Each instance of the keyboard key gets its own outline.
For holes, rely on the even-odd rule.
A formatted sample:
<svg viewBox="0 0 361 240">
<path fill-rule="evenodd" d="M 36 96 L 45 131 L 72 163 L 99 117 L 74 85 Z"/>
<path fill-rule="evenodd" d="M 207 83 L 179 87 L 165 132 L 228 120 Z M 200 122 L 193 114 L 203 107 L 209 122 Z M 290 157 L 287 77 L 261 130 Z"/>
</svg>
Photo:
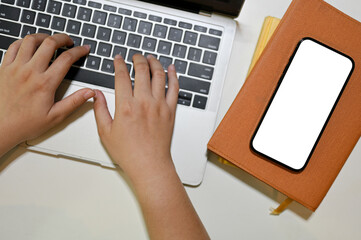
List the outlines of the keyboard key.
<svg viewBox="0 0 361 240">
<path fill-rule="evenodd" d="M 158 16 L 153 15 L 149 15 L 148 19 L 152 21 L 158 22 L 162 22 L 162 18 Z"/>
<path fill-rule="evenodd" d="M 101 70 L 105 72 L 112 73 L 114 73 L 114 66 L 113 61 L 108 59 L 104 59 L 103 61 Z"/>
<path fill-rule="evenodd" d="M 179 91 L 179 93 L 178 97 L 182 99 L 191 100 L 193 95 L 193 94 L 187 92 L 181 91 Z"/>
<path fill-rule="evenodd" d="M 104 43 L 100 42 L 102 43 L 99 43 L 97 53 L 99 55 L 107 57 L 110 57 L 112 49 L 112 45 Z"/>
<path fill-rule="evenodd" d="M 187 31 L 186 30 L 185 36 L 183 42 L 187 44 L 194 45 L 196 45 L 198 37 L 198 34 L 196 33 L 191 32 Z"/>
<path fill-rule="evenodd" d="M 36 24 L 36 25 L 41 27 L 48 28 L 50 24 L 51 16 L 49 15 L 44 14 L 40 13 L 39 13 L 37 17 Z"/>
<path fill-rule="evenodd" d="M 127 42 L 127 46 L 134 47 L 134 48 L 138 48 L 140 47 L 141 37 L 141 36 L 133 34 L 129 34 L 128 40 Z"/>
<path fill-rule="evenodd" d="M 92 40 L 86 39 L 84 39 L 83 45 L 90 45 L 90 53 L 95 53 L 96 48 L 97 44 L 98 43 Z"/>
<path fill-rule="evenodd" d="M 99 57 L 91 56 L 92 55 L 88 56 L 87 60 L 86 67 L 91 69 L 98 70 L 99 68 L 101 59 Z"/>
<path fill-rule="evenodd" d="M 184 22 L 179 22 L 178 26 L 182 28 L 188 29 L 192 29 L 192 24 L 191 24 Z"/>
<path fill-rule="evenodd" d="M 133 55 L 138 54 L 142 54 L 142 52 L 137 50 L 131 49 L 130 49 L 127 59 L 128 62 L 132 62 L 133 60 L 132 61 Z"/>
<path fill-rule="evenodd" d="M 180 89 L 196 92 L 204 94 L 208 94 L 209 92 L 210 86 L 210 82 L 202 81 L 183 76 L 180 76 L 179 79 L 179 83 Z"/>
<path fill-rule="evenodd" d="M 64 31 L 65 26 L 66 22 L 66 19 L 58 17 L 53 17 L 53 19 L 51 27 L 52 29 L 60 31 Z"/>
<path fill-rule="evenodd" d="M 189 106 L 191 105 L 191 101 L 189 100 L 178 98 L 178 104 L 182 105 Z"/>
<path fill-rule="evenodd" d="M 103 7 L 103 11 L 104 10 L 112 12 L 116 12 L 116 10 L 117 8 L 113 6 L 108 5 L 104 5 Z"/>
<path fill-rule="evenodd" d="M 3 3 L 11 4 L 15 4 L 15 0 L 2 0 Z"/>
<path fill-rule="evenodd" d="M 34 23 L 35 19 L 36 12 L 27 10 L 23 10 L 22 16 L 21 18 L 21 22 L 25 23 L 32 24 Z"/>
<path fill-rule="evenodd" d="M 145 34 L 145 35 L 149 35 L 151 34 L 152 26 L 153 24 L 148 22 L 142 21 L 141 20 L 138 28 L 138 33 Z"/>
<path fill-rule="evenodd" d="M 1 64 L 3 56 L 3 51 L 0 51 L 0 64 Z"/>
<path fill-rule="evenodd" d="M 189 67 L 188 74 L 188 75 L 192 76 L 197 77 L 208 80 L 211 80 L 213 76 L 214 68 L 212 67 L 207 66 L 193 63 L 191 63 Z"/>
<path fill-rule="evenodd" d="M 131 31 L 135 32 L 138 20 L 131 18 L 126 17 L 124 21 L 123 28 L 125 30 Z"/>
<path fill-rule="evenodd" d="M 141 12 L 135 11 L 133 14 L 134 17 L 143 18 L 141 19 L 146 19 L 147 18 L 147 14 Z"/>
<path fill-rule="evenodd" d="M 36 28 L 34 27 L 29 26 L 25 25 L 24 24 L 21 34 L 21 38 L 23 38 L 27 35 L 34 34 L 36 33 Z"/>
<path fill-rule="evenodd" d="M 200 95 L 195 95 L 194 99 L 193 104 L 192 106 L 196 108 L 203 109 L 207 108 L 206 107 L 207 99 L 207 97 L 199 96 Z"/>
<path fill-rule="evenodd" d="M 115 28 L 118 28 L 119 29 L 121 25 L 122 20 L 122 16 L 113 14 L 110 14 L 108 20 L 107 26 Z"/>
<path fill-rule="evenodd" d="M 115 46 L 114 48 L 112 57 L 114 58 L 116 55 L 120 55 L 124 58 L 122 59 L 126 59 L 126 57 L 127 49 L 123 47 Z"/>
<path fill-rule="evenodd" d="M 202 26 L 196 25 L 194 27 L 195 32 L 196 31 L 206 33 L 207 32 L 207 28 Z"/>
<path fill-rule="evenodd" d="M 200 40 L 198 46 L 206 48 L 213 50 L 217 50 L 219 49 L 220 39 L 218 38 L 213 37 L 204 35 L 201 35 Z"/>
<path fill-rule="evenodd" d="M 162 25 L 156 24 L 154 29 L 153 36 L 160 38 L 164 38 L 162 39 L 166 38 L 167 30 L 168 32 L 168 27 Z"/>
<path fill-rule="evenodd" d="M 175 28 L 170 28 L 170 30 L 168 38 L 170 40 L 178 42 L 181 42 L 182 37 L 183 33 L 183 30 Z"/>
<path fill-rule="evenodd" d="M 81 35 L 84 36 L 91 38 L 94 38 L 96 30 L 96 26 L 84 23 L 83 26 L 82 30 Z"/>
<path fill-rule="evenodd" d="M 202 50 L 194 48 L 190 47 L 192 48 L 189 48 L 188 56 L 187 59 L 190 60 L 199 62 L 201 60 Z"/>
<path fill-rule="evenodd" d="M 111 30 L 107 28 L 101 27 L 98 28 L 97 39 L 105 41 L 109 41 L 110 40 Z"/>
<path fill-rule="evenodd" d="M 118 44 L 124 45 L 125 43 L 126 33 L 121 31 L 114 31 L 112 39 L 112 42 Z"/>
<path fill-rule="evenodd" d="M 175 60 L 175 68 L 177 73 L 185 74 L 186 72 L 186 70 L 188 63 L 184 61 L 179 60 Z"/>
<path fill-rule="evenodd" d="M 79 34 L 81 25 L 81 23 L 76 21 L 70 20 L 68 22 L 66 31 L 69 33 L 75 34 Z"/>
<path fill-rule="evenodd" d="M 52 35 L 52 31 L 51 31 L 47 29 L 39 28 L 37 32 L 40 33 L 49 34 L 47 35 Z"/>
<path fill-rule="evenodd" d="M 161 56 L 159 59 L 159 61 L 163 67 L 164 70 L 167 70 L 170 64 L 172 64 L 172 58 Z"/>
<path fill-rule="evenodd" d="M 32 7 L 32 9 L 37 10 L 42 12 L 45 11 L 46 4 L 47 0 L 33 0 Z"/>
<path fill-rule="evenodd" d="M 164 21 L 165 24 L 176 26 L 177 25 L 177 21 L 171 19 L 165 18 Z"/>
<path fill-rule="evenodd" d="M 131 10 L 122 8 L 119 8 L 118 11 L 118 13 L 125 15 L 131 16 L 132 12 Z"/>
<path fill-rule="evenodd" d="M 73 4 L 74 3 L 82 5 L 86 5 L 87 1 L 85 0 L 73 0 Z"/>
<path fill-rule="evenodd" d="M 180 58 L 185 58 L 186 53 L 187 49 L 187 47 L 182 45 L 176 44 L 175 43 L 173 50 L 172 56 Z"/>
<path fill-rule="evenodd" d="M 103 25 L 105 24 L 107 16 L 107 13 L 99 11 L 95 11 L 93 17 L 92 22 L 95 23 Z"/>
<path fill-rule="evenodd" d="M 101 4 L 96 2 L 90 1 L 89 0 L 88 4 L 89 7 L 98 8 L 96 9 L 101 9 Z"/>
<path fill-rule="evenodd" d="M 0 19 L 0 33 L 13 36 L 19 36 L 21 27 L 21 25 L 17 23 L 10 22 Z"/>
<path fill-rule="evenodd" d="M 159 42 L 157 52 L 162 54 L 169 55 L 171 50 L 172 44 L 170 42 L 160 41 Z"/>
<path fill-rule="evenodd" d="M 30 6 L 30 4 L 31 0 L 17 0 L 17 1 L 16 5 L 22 7 L 29 8 Z"/>
<path fill-rule="evenodd" d="M 80 37 L 72 36 L 74 35 L 69 35 L 69 36 L 73 41 L 74 45 L 73 43 L 73 47 L 80 46 L 81 46 L 82 39 Z"/>
<path fill-rule="evenodd" d="M 99 86 L 114 89 L 114 77 L 111 75 L 104 74 L 84 69 L 82 69 L 75 67 L 71 67 L 66 76 L 65 79 L 74 80 Z M 87 61 L 89 62 L 89 58 L 92 56 L 89 56 Z"/>
<path fill-rule="evenodd" d="M 48 7 L 47 8 L 47 12 L 50 13 L 58 15 L 60 14 L 62 3 L 57 1 L 49 1 Z"/>
<path fill-rule="evenodd" d="M 62 10 L 62 15 L 70 18 L 74 18 L 76 13 L 77 7 L 73 5 L 68 4 L 64 4 L 63 11 Z"/>
<path fill-rule="evenodd" d="M 202 62 L 207 64 L 214 65 L 215 65 L 217 56 L 217 53 L 213 52 L 205 51 L 203 58 L 203 61 Z"/>
<path fill-rule="evenodd" d="M 77 19 L 89 22 L 91 18 L 92 10 L 88 8 L 80 7 L 78 12 Z"/>
<path fill-rule="evenodd" d="M 0 35 L 0 49 L 7 50 L 11 44 L 17 40 L 19 40 L 11 37 L 9 37 Z"/>
<path fill-rule="evenodd" d="M 20 11 L 22 11 L 18 8 L 13 7 L 1 4 L 0 7 L 0 17 L 3 18 L 16 21 L 19 20 L 20 16 Z"/>
<path fill-rule="evenodd" d="M 210 29 L 209 32 L 210 34 L 218 36 L 222 36 L 222 31 L 217 30 L 213 29 Z"/>
<path fill-rule="evenodd" d="M 142 49 L 145 50 L 151 51 L 155 51 L 156 43 L 157 41 L 155 39 L 151 38 L 145 37 L 143 42 Z"/>
</svg>

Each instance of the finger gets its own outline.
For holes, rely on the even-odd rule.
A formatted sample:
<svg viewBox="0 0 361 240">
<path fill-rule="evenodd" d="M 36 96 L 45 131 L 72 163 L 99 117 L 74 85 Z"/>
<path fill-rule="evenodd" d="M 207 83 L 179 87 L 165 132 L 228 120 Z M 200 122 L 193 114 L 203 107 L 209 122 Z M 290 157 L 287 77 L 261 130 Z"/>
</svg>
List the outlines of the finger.
<svg viewBox="0 0 361 240">
<path fill-rule="evenodd" d="M 6 66 L 7 65 L 11 64 L 15 59 L 17 55 L 21 45 L 23 41 L 23 39 L 15 41 L 11 44 L 6 52 L 5 56 L 4 57 L 4 61 L 3 59 L 2 65 Z"/>
<path fill-rule="evenodd" d="M 135 74 L 134 89 L 134 96 L 151 95 L 150 75 L 148 62 L 145 57 L 139 54 L 135 54 L 133 57 L 133 61 Z"/>
<path fill-rule="evenodd" d="M 120 55 L 116 55 L 114 60 L 115 78 L 115 93 L 116 105 L 118 106 L 120 100 L 126 98 L 133 96 L 132 91 L 132 86 L 128 70 L 126 65 L 123 59 Z"/>
<path fill-rule="evenodd" d="M 90 49 L 91 48 L 88 45 L 82 46 L 75 47 L 62 53 L 51 65 L 44 74 L 48 75 L 52 82 L 51 83 L 55 86 L 53 87 L 57 88 L 69 70 L 73 63 L 74 63 L 82 57 L 88 54 Z"/>
<path fill-rule="evenodd" d="M 71 46 L 74 44 L 72 40 L 68 35 L 64 34 L 54 34 L 56 35 L 46 37 L 42 42 L 38 49 L 36 51 L 31 61 L 36 64 L 36 68 L 37 68 L 41 71 L 45 71 L 48 67 L 50 62 L 53 57 L 56 50 L 61 47 L 66 46 Z"/>
<path fill-rule="evenodd" d="M 51 119 L 54 124 L 60 123 L 62 121 L 74 111 L 82 105 L 89 99 L 95 96 L 95 92 L 93 90 L 89 89 L 81 89 L 60 101 L 54 104 L 48 114 L 49 118 Z"/>
<path fill-rule="evenodd" d="M 100 91 L 98 90 L 94 90 L 96 94 L 94 100 L 95 98 L 94 107 L 94 112 L 96 120 L 99 135 L 102 137 L 104 133 L 109 132 L 113 120 L 109 112 L 104 94 Z"/>
<path fill-rule="evenodd" d="M 168 89 L 166 97 L 166 101 L 168 105 L 173 112 L 175 112 L 178 100 L 179 88 L 179 84 L 175 68 L 175 67 L 173 64 L 168 67 Z"/>
<path fill-rule="evenodd" d="M 41 43 L 50 35 L 42 33 L 37 33 L 39 34 L 33 34 L 25 36 L 18 52 L 17 56 L 15 60 L 16 61 L 20 63 L 27 63 L 33 56 L 37 49 L 41 44 Z"/>
<path fill-rule="evenodd" d="M 150 55 L 147 56 L 147 57 L 151 71 L 152 77 L 151 84 L 153 97 L 159 100 L 165 98 L 165 82 L 166 76 L 163 68 L 161 64 L 154 56 Z"/>
</svg>

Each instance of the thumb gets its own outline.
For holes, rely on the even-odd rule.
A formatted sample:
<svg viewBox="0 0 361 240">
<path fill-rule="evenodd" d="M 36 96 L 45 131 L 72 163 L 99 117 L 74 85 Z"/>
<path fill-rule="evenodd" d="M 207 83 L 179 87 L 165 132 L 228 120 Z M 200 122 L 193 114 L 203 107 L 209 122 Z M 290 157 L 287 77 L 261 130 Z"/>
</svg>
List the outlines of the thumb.
<svg viewBox="0 0 361 240">
<path fill-rule="evenodd" d="M 95 94 L 94 111 L 99 135 L 102 137 L 104 133 L 109 131 L 113 120 L 110 114 L 108 109 L 106 100 L 103 93 L 102 92 L 98 90 L 94 90 L 96 95 Z"/>
<path fill-rule="evenodd" d="M 60 101 L 55 103 L 51 109 L 49 113 L 50 120 L 51 119 L 53 119 L 53 123 L 56 124 L 61 122 L 62 121 L 73 112 L 82 105 L 89 99 L 95 96 L 95 92 L 93 90 L 89 89 L 81 89 Z"/>
</svg>

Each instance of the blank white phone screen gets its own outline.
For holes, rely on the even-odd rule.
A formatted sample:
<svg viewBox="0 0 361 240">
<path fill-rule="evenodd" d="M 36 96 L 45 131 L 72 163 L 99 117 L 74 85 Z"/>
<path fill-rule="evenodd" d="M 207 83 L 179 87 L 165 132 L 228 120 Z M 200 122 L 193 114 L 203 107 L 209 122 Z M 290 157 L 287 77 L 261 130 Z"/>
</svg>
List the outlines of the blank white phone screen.
<svg viewBox="0 0 361 240">
<path fill-rule="evenodd" d="M 310 39 L 303 39 L 300 44 L 296 52 L 266 113 L 254 136 L 251 144 L 254 150 L 295 170 L 299 170 L 304 167 L 310 156 L 320 134 L 353 68 L 353 61 L 347 57 Z"/>
</svg>

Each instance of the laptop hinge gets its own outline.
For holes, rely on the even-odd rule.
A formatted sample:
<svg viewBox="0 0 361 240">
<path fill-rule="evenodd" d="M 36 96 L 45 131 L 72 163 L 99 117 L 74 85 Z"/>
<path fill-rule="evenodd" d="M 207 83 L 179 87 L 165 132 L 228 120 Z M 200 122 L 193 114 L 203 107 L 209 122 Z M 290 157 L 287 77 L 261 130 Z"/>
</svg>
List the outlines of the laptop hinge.
<svg viewBox="0 0 361 240">
<path fill-rule="evenodd" d="M 200 9 L 199 14 L 203 16 L 210 17 L 212 16 L 212 13 L 207 11 L 201 10 Z"/>
</svg>

